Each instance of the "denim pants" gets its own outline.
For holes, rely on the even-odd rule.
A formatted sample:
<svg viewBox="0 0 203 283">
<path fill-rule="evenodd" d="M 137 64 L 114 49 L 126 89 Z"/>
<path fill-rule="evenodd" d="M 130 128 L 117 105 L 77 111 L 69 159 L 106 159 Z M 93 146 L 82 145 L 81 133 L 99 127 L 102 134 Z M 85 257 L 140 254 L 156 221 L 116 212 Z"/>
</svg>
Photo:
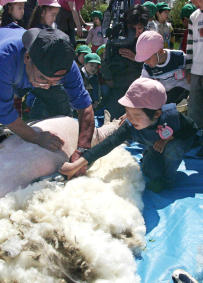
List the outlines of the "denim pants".
<svg viewBox="0 0 203 283">
<path fill-rule="evenodd" d="M 195 137 L 191 137 L 184 140 L 179 139 L 175 139 L 169 142 L 164 149 L 163 153 L 160 153 L 154 150 L 153 147 L 150 147 L 145 151 L 142 162 L 142 168 L 143 172 L 151 181 L 157 178 L 163 178 L 166 183 L 171 184 L 175 181 L 176 176 L 176 172 L 186 152 L 189 151 L 194 141 Z"/>
</svg>

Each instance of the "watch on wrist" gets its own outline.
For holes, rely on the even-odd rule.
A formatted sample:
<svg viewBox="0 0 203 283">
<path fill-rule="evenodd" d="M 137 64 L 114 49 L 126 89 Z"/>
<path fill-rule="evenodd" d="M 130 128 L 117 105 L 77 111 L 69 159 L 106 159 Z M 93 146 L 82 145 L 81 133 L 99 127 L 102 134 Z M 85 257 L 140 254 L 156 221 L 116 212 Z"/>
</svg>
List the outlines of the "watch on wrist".
<svg viewBox="0 0 203 283">
<path fill-rule="evenodd" d="M 78 152 L 83 153 L 88 150 L 87 148 L 79 147 L 77 149 Z"/>
</svg>

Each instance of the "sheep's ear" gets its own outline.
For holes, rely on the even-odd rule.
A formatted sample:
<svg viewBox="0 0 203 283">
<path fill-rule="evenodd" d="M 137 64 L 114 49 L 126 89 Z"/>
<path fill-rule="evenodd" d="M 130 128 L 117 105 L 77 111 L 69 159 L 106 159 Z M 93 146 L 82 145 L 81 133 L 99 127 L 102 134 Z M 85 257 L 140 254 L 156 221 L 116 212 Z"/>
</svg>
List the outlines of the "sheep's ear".
<svg viewBox="0 0 203 283">
<path fill-rule="evenodd" d="M 111 119 L 111 115 L 108 110 L 105 109 L 104 112 L 104 125 L 108 124 L 109 122 L 110 124 Z"/>
</svg>

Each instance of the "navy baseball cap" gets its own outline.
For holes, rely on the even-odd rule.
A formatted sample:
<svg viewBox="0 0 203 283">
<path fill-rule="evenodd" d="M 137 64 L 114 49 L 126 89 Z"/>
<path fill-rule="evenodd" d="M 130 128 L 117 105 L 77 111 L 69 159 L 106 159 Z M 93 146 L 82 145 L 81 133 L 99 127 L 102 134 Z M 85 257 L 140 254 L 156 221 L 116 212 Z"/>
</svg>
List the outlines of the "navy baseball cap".
<svg viewBox="0 0 203 283">
<path fill-rule="evenodd" d="M 70 42 L 69 36 L 57 29 L 47 28 L 48 29 L 32 28 L 27 31 L 23 34 L 22 41 L 31 58 L 34 65 L 38 68 L 41 73 L 48 77 L 59 77 L 63 76 L 70 71 L 74 59 L 75 53 L 74 55 L 74 50 Z"/>
</svg>

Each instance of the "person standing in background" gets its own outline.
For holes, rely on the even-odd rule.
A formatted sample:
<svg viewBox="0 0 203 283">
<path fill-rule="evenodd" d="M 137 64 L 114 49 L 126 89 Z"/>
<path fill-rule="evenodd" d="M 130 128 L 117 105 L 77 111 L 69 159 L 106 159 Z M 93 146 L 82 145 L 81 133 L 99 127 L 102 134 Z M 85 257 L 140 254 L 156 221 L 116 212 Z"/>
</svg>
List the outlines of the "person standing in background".
<svg viewBox="0 0 203 283">
<path fill-rule="evenodd" d="M 185 4 L 181 10 L 181 16 L 182 22 L 184 26 L 185 29 L 182 41 L 181 42 L 180 49 L 186 53 L 187 40 L 188 34 L 188 25 L 190 16 L 196 9 L 196 7 L 192 4 L 186 4 L 186 6 Z"/>
<path fill-rule="evenodd" d="M 55 24 L 56 17 L 60 9 L 60 6 L 57 0 L 38 0 L 38 6 L 36 6 L 31 16 L 28 28 L 35 28 L 33 27 L 46 28 L 50 27 L 52 28 L 56 28 L 56 22 Z"/>
<path fill-rule="evenodd" d="M 156 6 L 153 2 L 149 1 L 147 1 L 142 5 L 147 8 L 149 12 L 149 20 L 147 25 L 147 29 L 149 30 L 153 30 L 157 31 L 158 29 L 157 24 L 156 24 L 154 16 L 155 16 L 157 10 Z"/>
<path fill-rule="evenodd" d="M 77 29 L 77 34 L 79 37 L 83 37 L 82 26 L 86 27 L 84 28 L 88 28 L 88 27 L 81 15 L 80 11 L 82 8 L 85 2 L 85 0 L 60 0 L 58 1 L 61 6 L 61 8 L 56 20 L 57 25 L 60 30 L 69 35 L 70 39 L 71 42 L 74 48 L 76 47 L 75 34 L 75 25 Z"/>
<path fill-rule="evenodd" d="M 202 113 L 203 105 L 203 59 L 202 55 L 203 49 L 203 0 L 196 0 L 196 5 L 198 9 L 191 15 L 189 21 L 188 30 L 187 53 L 186 67 L 187 73 L 187 78 L 191 85 L 190 90 L 190 94 L 188 104 L 188 114 L 198 125 L 199 129 L 203 130 L 203 111 Z M 203 143 L 200 150 L 197 154 L 198 156 L 203 157 Z"/>
<path fill-rule="evenodd" d="M 101 27 L 103 16 L 102 12 L 96 10 L 91 13 L 91 17 L 93 21 L 93 27 L 89 30 L 88 35 L 86 41 L 86 43 L 87 45 L 91 43 L 92 46 L 91 47 L 93 53 L 97 52 L 96 51 L 101 45 L 106 43 L 107 41 L 107 39 L 103 37 L 103 36 L 102 32 Z"/>
<path fill-rule="evenodd" d="M 172 25 L 168 21 L 169 14 L 171 9 L 170 8 L 167 3 L 163 2 L 161 2 L 156 5 L 157 9 L 156 16 L 156 21 L 158 28 L 158 32 L 163 36 L 164 40 L 164 48 L 166 48 L 173 49 L 174 47 L 175 38 Z"/>
<path fill-rule="evenodd" d="M 19 26 L 23 26 L 23 22 L 22 21 L 24 13 L 24 8 L 25 2 L 28 0 L 0 0 L 0 5 L 4 6 L 3 7 L 3 11 L 1 25 L 2 27 L 12 23 L 18 24 Z"/>
<path fill-rule="evenodd" d="M 84 65 L 84 59 L 85 55 L 86 55 L 92 52 L 89 46 L 85 45 L 81 45 L 77 47 L 75 51 L 76 55 L 75 60 L 77 64 L 79 69 L 81 70 L 81 69 Z"/>
</svg>

